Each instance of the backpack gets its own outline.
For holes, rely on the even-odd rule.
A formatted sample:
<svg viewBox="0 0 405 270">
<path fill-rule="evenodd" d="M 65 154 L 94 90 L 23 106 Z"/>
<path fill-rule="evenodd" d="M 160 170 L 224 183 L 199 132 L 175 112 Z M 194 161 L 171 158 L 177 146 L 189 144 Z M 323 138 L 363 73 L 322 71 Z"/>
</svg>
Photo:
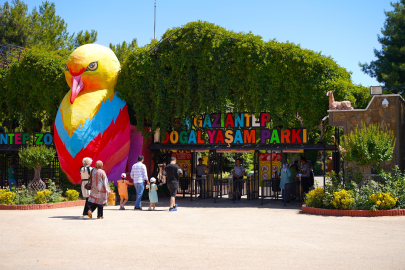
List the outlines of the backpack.
<svg viewBox="0 0 405 270">
<path fill-rule="evenodd" d="M 81 172 L 82 168 L 86 168 L 87 168 L 88 174 L 90 177 L 90 166 L 86 166 L 86 167 L 85 166 L 81 166 L 80 169 Z M 83 180 L 85 180 L 84 178 Z"/>
</svg>

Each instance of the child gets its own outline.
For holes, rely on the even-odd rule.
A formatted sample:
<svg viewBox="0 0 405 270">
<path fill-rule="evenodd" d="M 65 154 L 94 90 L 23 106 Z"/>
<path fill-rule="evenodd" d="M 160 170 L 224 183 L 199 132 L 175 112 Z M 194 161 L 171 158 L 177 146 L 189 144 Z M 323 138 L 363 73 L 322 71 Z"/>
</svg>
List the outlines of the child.
<svg viewBox="0 0 405 270">
<path fill-rule="evenodd" d="M 121 180 L 117 181 L 118 186 L 118 190 L 120 197 L 120 209 L 118 210 L 125 210 L 125 208 L 124 206 L 128 200 L 128 193 L 127 186 L 129 185 L 133 185 L 133 183 L 128 182 L 130 181 L 124 180 L 126 179 L 126 175 L 127 174 L 123 173 L 121 175 Z"/>
<path fill-rule="evenodd" d="M 148 209 L 150 211 L 152 210 L 152 206 L 154 211 L 155 209 L 155 203 L 158 202 L 158 198 L 157 193 L 158 188 L 156 184 L 155 185 L 156 180 L 153 176 L 150 180 L 150 184 L 146 186 L 146 189 L 149 189 L 149 195 L 150 205 Z"/>
</svg>

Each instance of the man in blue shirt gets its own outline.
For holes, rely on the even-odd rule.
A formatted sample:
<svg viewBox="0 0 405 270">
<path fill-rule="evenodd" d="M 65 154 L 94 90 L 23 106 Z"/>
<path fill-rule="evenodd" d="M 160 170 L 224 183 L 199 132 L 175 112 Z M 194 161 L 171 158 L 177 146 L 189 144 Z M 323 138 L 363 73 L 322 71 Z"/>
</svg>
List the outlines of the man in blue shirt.
<svg viewBox="0 0 405 270">
<path fill-rule="evenodd" d="M 17 187 L 16 179 L 17 173 L 16 175 L 15 164 L 13 163 L 12 162 L 11 166 L 8 171 L 8 182 L 10 190 L 12 189 L 12 186 Z"/>
<path fill-rule="evenodd" d="M 241 198 L 243 186 L 243 181 L 234 181 L 238 179 L 243 179 L 243 177 L 245 174 L 245 170 L 243 166 L 242 164 L 241 166 L 241 161 L 239 158 L 236 160 L 236 164 L 232 172 L 233 176 L 233 186 L 234 190 L 233 191 L 236 197 L 236 190 L 238 190 L 238 195 L 237 197 L 239 201 Z"/>
</svg>

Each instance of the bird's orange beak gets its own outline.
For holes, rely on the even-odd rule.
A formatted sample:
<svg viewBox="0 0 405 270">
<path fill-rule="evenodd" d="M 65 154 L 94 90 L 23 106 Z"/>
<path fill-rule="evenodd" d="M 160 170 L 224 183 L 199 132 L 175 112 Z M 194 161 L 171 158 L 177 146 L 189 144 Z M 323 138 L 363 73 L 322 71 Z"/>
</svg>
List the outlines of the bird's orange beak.
<svg viewBox="0 0 405 270">
<path fill-rule="evenodd" d="M 72 76 L 72 85 L 71 92 L 70 103 L 73 104 L 75 99 L 83 88 L 82 74 L 76 76 Z"/>
</svg>

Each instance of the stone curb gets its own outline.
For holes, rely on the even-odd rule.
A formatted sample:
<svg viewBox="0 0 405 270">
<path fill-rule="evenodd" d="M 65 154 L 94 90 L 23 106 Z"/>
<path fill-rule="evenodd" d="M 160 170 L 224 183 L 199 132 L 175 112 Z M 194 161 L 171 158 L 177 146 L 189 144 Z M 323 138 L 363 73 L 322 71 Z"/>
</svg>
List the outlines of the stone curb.
<svg viewBox="0 0 405 270">
<path fill-rule="evenodd" d="M 380 210 L 374 211 L 376 212 L 372 212 L 369 210 L 344 210 L 326 209 L 307 207 L 306 205 L 302 205 L 302 212 L 304 213 L 318 215 L 341 216 L 353 216 L 351 217 L 358 216 L 364 217 L 385 216 L 404 216 L 405 214 L 405 209 Z"/>
<path fill-rule="evenodd" d="M 85 204 L 85 200 L 79 200 L 77 201 L 71 201 L 54 203 L 46 204 L 42 204 L 22 205 L 0 205 L 0 210 L 37 210 L 50 209 L 61 208 L 79 206 L 84 206 Z"/>
</svg>

